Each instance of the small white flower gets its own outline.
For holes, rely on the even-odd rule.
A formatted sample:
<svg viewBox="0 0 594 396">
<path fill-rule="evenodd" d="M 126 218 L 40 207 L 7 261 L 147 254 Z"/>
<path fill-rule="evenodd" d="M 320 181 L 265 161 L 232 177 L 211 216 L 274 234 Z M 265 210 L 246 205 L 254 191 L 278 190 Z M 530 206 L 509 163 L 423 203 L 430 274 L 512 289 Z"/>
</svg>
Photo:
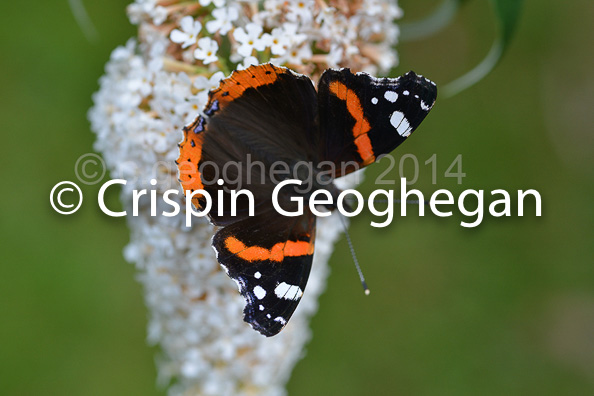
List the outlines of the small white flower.
<svg viewBox="0 0 594 396">
<path fill-rule="evenodd" d="M 386 50 L 382 51 L 382 54 L 378 60 L 378 62 L 379 66 L 382 71 L 386 71 L 393 67 L 398 61 L 397 55 L 393 52 L 386 49 Z"/>
<path fill-rule="evenodd" d="M 147 14 L 147 12 L 151 10 L 154 5 L 149 5 L 148 8 L 146 3 L 142 3 L 137 0 L 133 3 L 127 6 L 127 11 L 128 15 L 132 23 L 137 24 L 141 22 Z"/>
<path fill-rule="evenodd" d="M 366 7 L 362 10 L 366 15 L 371 16 L 377 16 L 381 15 L 384 11 L 385 6 L 384 3 L 377 0 L 367 0 L 367 2 Z"/>
<path fill-rule="evenodd" d="M 291 0 L 288 5 L 288 10 L 287 19 L 291 21 L 295 22 L 299 20 L 304 24 L 310 23 L 313 19 L 314 0 Z"/>
<path fill-rule="evenodd" d="M 202 91 L 196 95 L 191 96 L 174 105 L 174 109 L 175 113 L 183 119 L 183 123 L 186 124 L 190 123 L 197 116 L 207 103 L 208 95 L 208 91 Z"/>
<path fill-rule="evenodd" d="M 249 56 L 245 58 L 244 59 L 242 64 L 238 64 L 237 67 L 238 70 L 243 70 L 249 67 L 249 66 L 256 65 L 260 64 L 259 60 L 255 57 L 253 56 Z"/>
<path fill-rule="evenodd" d="M 216 8 L 219 8 L 224 6 L 226 2 L 226 0 L 199 0 L 199 2 L 201 6 L 205 7 L 212 3 L 213 4 L 214 4 Z"/>
<path fill-rule="evenodd" d="M 234 38 L 241 44 L 236 51 L 241 55 L 246 57 L 251 55 L 253 50 L 262 51 L 266 48 L 266 41 L 261 38 L 260 36 L 263 30 L 262 26 L 258 25 L 254 23 L 249 23 L 245 26 L 245 30 L 240 27 L 235 29 L 233 33 Z"/>
<path fill-rule="evenodd" d="M 268 16 L 273 17 L 279 15 L 283 12 L 283 9 L 285 2 L 284 0 L 265 0 L 264 3 L 264 9 Z"/>
<path fill-rule="evenodd" d="M 194 52 L 194 57 L 199 60 L 201 60 L 205 64 L 215 62 L 219 59 L 216 54 L 219 48 L 218 43 L 210 38 L 205 37 L 198 40 L 198 48 Z"/>
<path fill-rule="evenodd" d="M 131 22 L 136 24 L 148 19 L 151 20 L 157 26 L 161 25 L 168 17 L 168 10 L 161 6 L 156 6 L 156 1 L 137 0 L 133 4 L 128 5 L 128 14 L 130 18 Z"/>
<path fill-rule="evenodd" d="M 218 32 L 222 35 L 226 35 L 233 27 L 232 22 L 238 19 L 239 14 L 235 7 L 231 7 L 227 8 L 218 8 L 213 10 L 212 14 L 215 19 L 210 21 L 206 23 L 206 28 L 209 33 L 213 34 Z"/>
<path fill-rule="evenodd" d="M 221 71 L 214 73 L 209 79 L 201 75 L 197 76 L 194 80 L 192 85 L 199 90 L 210 90 L 217 87 L 222 79 L 225 78 L 225 74 Z"/>
<path fill-rule="evenodd" d="M 336 44 L 332 44 L 329 51 L 327 56 L 327 60 L 328 66 L 333 67 L 337 67 L 340 62 L 342 61 L 343 57 L 344 50 L 343 47 Z"/>
<path fill-rule="evenodd" d="M 170 33 L 170 37 L 171 41 L 181 44 L 182 48 L 186 48 L 196 43 L 199 33 L 202 28 L 201 23 L 190 16 L 186 16 L 180 20 L 180 24 L 181 30 L 175 29 Z"/>
<path fill-rule="evenodd" d="M 306 44 L 301 47 L 292 49 L 287 52 L 287 63 L 296 64 L 302 64 L 306 60 L 310 59 L 312 55 L 312 50 L 310 46 Z"/>
<path fill-rule="evenodd" d="M 133 60 L 132 64 L 136 63 L 139 67 L 134 68 L 130 74 L 129 78 L 128 87 L 129 91 L 137 93 L 144 97 L 148 96 L 152 92 L 152 87 L 151 82 L 154 74 L 145 69 L 140 67 L 143 63 L 138 59 L 134 61 Z"/>
<path fill-rule="evenodd" d="M 307 40 L 308 36 L 303 33 L 298 33 L 299 29 L 297 24 L 283 23 L 284 35 L 289 39 L 291 46 L 297 46 L 301 44 Z"/>
<path fill-rule="evenodd" d="M 167 9 L 161 6 L 157 6 L 153 11 L 151 14 L 152 19 L 156 26 L 158 26 L 162 24 L 167 18 L 168 17 L 168 13 Z"/>
<path fill-rule="evenodd" d="M 201 110 L 206 104 L 208 99 L 208 95 L 209 91 L 213 89 L 218 87 L 220 82 L 225 76 L 223 72 L 219 71 L 215 73 L 209 78 L 204 77 L 206 76 L 197 76 L 194 80 L 192 86 L 200 91 L 197 95 L 197 98 L 203 103 L 199 110 Z"/>
<path fill-rule="evenodd" d="M 313 54 L 310 45 L 307 43 L 299 47 L 295 46 L 287 50 L 287 51 L 284 55 L 277 58 L 272 58 L 271 62 L 276 65 L 281 65 L 285 63 L 297 65 L 302 64 L 307 60 L 311 58 Z"/>
<path fill-rule="evenodd" d="M 274 55 L 284 55 L 287 49 L 291 43 L 291 38 L 282 27 L 272 29 L 271 34 L 266 33 L 262 36 L 262 40 L 265 41 L 267 47 L 271 47 L 271 53 Z"/>
</svg>

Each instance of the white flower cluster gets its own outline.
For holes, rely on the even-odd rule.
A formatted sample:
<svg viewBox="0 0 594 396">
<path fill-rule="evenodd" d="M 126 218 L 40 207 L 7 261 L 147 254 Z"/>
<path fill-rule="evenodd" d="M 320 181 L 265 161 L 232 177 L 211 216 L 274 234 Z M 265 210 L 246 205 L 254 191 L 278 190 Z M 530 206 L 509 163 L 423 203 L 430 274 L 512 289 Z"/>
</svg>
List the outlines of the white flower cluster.
<svg viewBox="0 0 594 396">
<path fill-rule="evenodd" d="M 171 41 L 179 45 L 178 51 L 169 51 L 178 59 L 193 64 L 228 70 L 265 62 L 290 66 L 303 73 L 316 74 L 329 67 L 349 67 L 374 74 L 387 71 L 396 64 L 397 59 L 393 47 L 398 38 L 399 31 L 394 21 L 403 15 L 395 0 L 280 0 L 248 1 L 226 0 L 177 1 L 138 0 L 128 8 L 132 21 L 149 23 L 163 32 L 169 32 Z"/>
<path fill-rule="evenodd" d="M 139 36 L 113 52 L 88 117 L 97 136 L 95 148 L 102 153 L 113 177 L 129 181 L 122 192 L 122 201 L 129 208 L 133 189 L 155 188 L 160 192 L 179 187 L 174 161 L 179 155 L 177 144 L 183 139 L 181 129 L 198 115 L 206 103 L 209 91 L 231 70 L 267 61 L 289 66 L 316 78 L 327 66 L 347 66 L 357 70 L 385 70 L 395 65 L 396 55 L 392 47 L 399 33 L 393 21 L 401 14 L 394 0 L 267 0 L 260 2 L 225 0 L 137 0 L 127 8 L 131 21 L 139 25 Z M 140 216 L 128 216 L 131 240 L 124 253 L 127 260 L 136 264 L 145 292 L 150 315 L 148 341 L 160 345 L 162 353 L 158 362 L 160 379 L 172 395 L 202 395 L 283 394 L 286 382 L 310 335 L 308 320 L 317 309 L 317 299 L 324 288 L 328 269 L 327 262 L 342 227 L 337 217 L 319 219 L 313 268 L 303 299 L 286 329 L 273 338 L 264 338 L 242 321 L 244 302 L 233 281 L 220 269 L 209 243 L 215 229 L 206 222 L 195 221 L 191 229 L 183 225 L 184 212 L 175 218 L 151 217 L 148 202 L 141 201 Z M 148 183 L 153 178 L 158 180 L 156 188 Z"/>
</svg>

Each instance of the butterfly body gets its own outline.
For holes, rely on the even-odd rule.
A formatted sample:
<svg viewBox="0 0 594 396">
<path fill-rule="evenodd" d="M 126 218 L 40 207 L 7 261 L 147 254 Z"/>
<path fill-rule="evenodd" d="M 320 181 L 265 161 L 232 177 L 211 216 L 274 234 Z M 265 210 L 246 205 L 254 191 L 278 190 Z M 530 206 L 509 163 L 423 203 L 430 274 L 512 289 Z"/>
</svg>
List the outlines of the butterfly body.
<svg viewBox="0 0 594 396">
<path fill-rule="evenodd" d="M 235 197 L 235 214 L 229 208 L 220 213 L 211 211 L 209 216 L 214 225 L 220 226 L 213 238 L 213 246 L 219 262 L 238 286 L 246 301 L 244 320 L 265 336 L 275 335 L 285 326 L 301 299 L 309 276 L 314 250 L 316 217 L 309 208 L 307 203 L 316 190 L 325 190 L 332 201 L 320 205 L 332 211 L 340 191 L 333 180 L 370 164 L 383 154 L 389 153 L 409 136 L 425 117 L 435 102 L 437 91 L 432 82 L 411 72 L 396 79 L 378 79 L 363 73 L 353 74 L 347 69 L 325 71 L 320 78 L 317 91 L 309 78 L 280 67 L 264 64 L 233 73 L 209 94 L 209 101 L 202 116 L 185 128 L 178 163 L 183 188 L 188 191 L 205 190 L 213 199 L 213 205 L 230 208 L 234 199 L 232 192 L 241 189 L 248 190 L 254 197 L 253 213 L 250 214 L 250 199 L 246 196 Z M 275 191 L 278 204 L 285 212 L 297 212 L 300 198 L 305 201 L 301 215 L 283 216 L 275 209 L 273 198 Z M 198 209 L 205 208 L 205 197 L 197 194 L 192 201 Z M 296 179 L 300 184 L 291 182 L 278 189 L 279 183 Z"/>
</svg>

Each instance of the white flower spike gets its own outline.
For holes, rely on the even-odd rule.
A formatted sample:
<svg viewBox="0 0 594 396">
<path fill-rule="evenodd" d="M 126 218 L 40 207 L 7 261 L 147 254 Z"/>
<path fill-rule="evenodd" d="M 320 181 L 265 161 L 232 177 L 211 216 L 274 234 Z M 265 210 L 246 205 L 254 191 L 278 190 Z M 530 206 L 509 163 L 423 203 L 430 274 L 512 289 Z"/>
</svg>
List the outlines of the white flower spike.
<svg viewBox="0 0 594 396">
<path fill-rule="evenodd" d="M 202 110 L 208 98 L 208 91 L 233 70 L 271 61 L 291 67 L 315 80 L 329 66 L 369 71 L 390 70 L 399 58 L 393 48 L 399 35 L 395 20 L 401 16 L 396 0 L 366 0 L 354 1 L 328 0 L 263 0 L 263 8 L 251 7 L 249 2 L 234 0 L 200 0 L 196 2 L 177 0 L 136 0 L 127 8 L 131 21 L 139 26 L 139 37 L 114 50 L 88 116 L 97 138 L 95 148 L 102 153 L 112 177 L 127 179 L 121 198 L 126 208 L 131 208 L 133 189 L 157 188 L 157 197 L 170 188 L 180 189 L 174 160 L 179 156 L 178 144 L 182 138 L 182 128 Z M 186 229 L 183 212 L 173 217 L 150 217 L 150 201 L 141 199 L 138 217 L 127 217 L 132 236 L 124 252 L 125 259 L 136 265 L 149 313 L 148 340 L 161 348 L 158 370 L 160 381 L 169 386 L 168 395 L 210 394 L 215 395 L 282 395 L 294 365 L 303 355 L 303 347 L 310 338 L 309 319 L 317 309 L 317 298 L 323 291 L 329 270 L 327 262 L 342 228 L 338 217 L 321 218 L 318 222 L 314 263 L 302 301 L 285 330 L 273 338 L 262 337 L 241 320 L 244 302 L 235 285 L 220 268 L 209 243 L 215 229 L 205 221 Z M 171 208 L 164 202 L 158 201 L 158 213 Z M 154 188 L 148 182 L 153 178 L 159 181 Z"/>
</svg>

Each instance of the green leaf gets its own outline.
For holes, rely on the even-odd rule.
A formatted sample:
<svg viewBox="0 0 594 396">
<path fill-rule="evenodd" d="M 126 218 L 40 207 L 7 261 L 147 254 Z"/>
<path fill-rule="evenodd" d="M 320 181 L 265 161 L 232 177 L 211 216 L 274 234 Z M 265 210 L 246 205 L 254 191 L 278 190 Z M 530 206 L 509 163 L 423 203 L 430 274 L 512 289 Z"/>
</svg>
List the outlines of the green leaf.
<svg viewBox="0 0 594 396">
<path fill-rule="evenodd" d="M 500 22 L 501 29 L 500 33 L 504 46 L 507 46 L 515 31 L 523 2 L 523 0 L 490 0 L 494 3 L 494 7 Z"/>
<path fill-rule="evenodd" d="M 499 23 L 499 34 L 489 52 L 480 64 L 466 74 L 445 86 L 442 91 L 446 97 L 450 97 L 468 88 L 476 83 L 486 76 L 499 62 L 510 42 L 517 26 L 521 8 L 523 4 L 523 0 L 491 0 Z"/>
</svg>

